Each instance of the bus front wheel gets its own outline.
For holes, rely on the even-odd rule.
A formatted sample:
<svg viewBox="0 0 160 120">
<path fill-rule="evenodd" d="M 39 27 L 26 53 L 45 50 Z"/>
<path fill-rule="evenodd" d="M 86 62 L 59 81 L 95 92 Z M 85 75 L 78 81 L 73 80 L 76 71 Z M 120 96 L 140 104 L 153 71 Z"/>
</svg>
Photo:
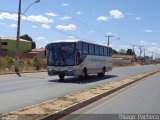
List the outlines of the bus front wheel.
<svg viewBox="0 0 160 120">
<path fill-rule="evenodd" d="M 60 81 L 64 81 L 64 79 L 65 75 L 61 74 L 59 75 Z"/>
<path fill-rule="evenodd" d="M 83 79 L 88 77 L 87 70 L 87 68 L 84 68 L 82 72 L 82 75 L 79 76 L 80 79 Z"/>
</svg>

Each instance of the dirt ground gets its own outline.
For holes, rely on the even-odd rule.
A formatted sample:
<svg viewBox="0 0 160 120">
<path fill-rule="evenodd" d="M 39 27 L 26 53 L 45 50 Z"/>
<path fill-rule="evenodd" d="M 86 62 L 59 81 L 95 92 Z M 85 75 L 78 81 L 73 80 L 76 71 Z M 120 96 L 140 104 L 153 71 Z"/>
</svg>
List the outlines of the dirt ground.
<svg viewBox="0 0 160 120">
<path fill-rule="evenodd" d="M 22 119 L 36 119 L 40 118 L 49 114 L 57 113 L 57 112 L 67 108 L 75 104 L 79 104 L 78 103 L 89 99 L 95 96 L 103 93 L 116 88 L 123 85 L 128 83 L 134 81 L 138 80 L 152 74 L 158 71 L 159 70 L 154 70 L 156 71 L 152 71 L 139 74 L 123 79 L 118 80 L 107 83 L 93 87 L 89 89 L 88 89 L 78 92 L 55 99 L 39 104 L 25 108 L 9 113 L 4 117 L 6 117 L 12 115 L 16 115 L 20 116 L 17 118 Z"/>
</svg>

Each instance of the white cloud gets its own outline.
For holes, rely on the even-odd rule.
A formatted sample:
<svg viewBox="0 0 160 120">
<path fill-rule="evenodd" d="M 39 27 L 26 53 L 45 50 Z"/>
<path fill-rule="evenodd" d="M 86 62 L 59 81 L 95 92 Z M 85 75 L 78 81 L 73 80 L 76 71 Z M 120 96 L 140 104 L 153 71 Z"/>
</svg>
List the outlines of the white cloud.
<svg viewBox="0 0 160 120">
<path fill-rule="evenodd" d="M 8 27 L 17 28 L 17 24 L 12 24 Z"/>
<path fill-rule="evenodd" d="M 68 36 L 67 38 L 72 39 L 76 38 L 73 36 Z"/>
<path fill-rule="evenodd" d="M 67 7 L 70 5 L 66 3 L 63 3 L 62 6 Z"/>
<path fill-rule="evenodd" d="M 146 28 L 145 32 L 152 33 L 154 31 L 147 29 Z"/>
<path fill-rule="evenodd" d="M 160 48 L 158 47 L 149 47 L 147 50 L 151 52 L 158 53 L 160 52 Z"/>
<path fill-rule="evenodd" d="M 46 15 L 55 17 L 59 15 L 56 14 L 51 12 L 47 12 Z"/>
<path fill-rule="evenodd" d="M 103 16 L 99 16 L 98 18 L 97 16 L 97 20 L 102 21 L 107 21 L 110 17 Z"/>
<path fill-rule="evenodd" d="M 76 13 L 77 15 L 81 15 L 83 13 L 81 11 L 77 11 Z"/>
<path fill-rule="evenodd" d="M 138 43 L 139 45 L 146 46 L 153 46 L 151 47 L 156 46 L 158 47 L 160 44 L 153 42 L 152 43 L 147 41 L 141 40 L 139 40 Z"/>
<path fill-rule="evenodd" d="M 0 19 L 6 19 L 13 20 L 17 20 L 18 19 L 18 15 L 14 13 L 3 12 L 1 13 L 0 14 Z"/>
<path fill-rule="evenodd" d="M 72 18 L 73 17 L 67 16 L 63 16 L 65 17 L 61 17 L 58 19 L 64 20 L 68 20 Z"/>
<path fill-rule="evenodd" d="M 32 28 L 37 28 L 37 26 L 32 26 Z"/>
<path fill-rule="evenodd" d="M 90 33 L 94 33 L 96 31 L 92 30 L 90 31 L 88 32 Z"/>
<path fill-rule="evenodd" d="M 109 35 L 114 36 L 114 33 L 110 32 L 109 32 L 105 34 Z"/>
<path fill-rule="evenodd" d="M 41 28 L 48 29 L 50 29 L 52 27 L 47 24 L 43 24 L 42 23 Z"/>
<path fill-rule="evenodd" d="M 35 22 L 46 23 L 52 23 L 53 21 L 53 19 L 48 19 L 48 18 L 41 15 L 32 15 L 28 16 L 22 16 L 22 20 L 26 20 Z"/>
<path fill-rule="evenodd" d="M 150 47 L 147 49 L 147 52 L 148 54 L 151 54 L 152 51 L 154 54 L 159 54 L 160 53 L 160 48 L 155 46 L 155 47 Z M 151 55 L 150 56 L 151 56 Z"/>
<path fill-rule="evenodd" d="M 41 15 L 32 15 L 28 16 L 22 16 L 22 20 L 26 20 L 36 22 L 46 23 L 50 23 L 53 22 L 53 19 L 48 19 L 48 18 Z M 17 21 L 18 17 L 18 15 L 14 13 L 2 12 L 4 13 L 0 13 L 0 19 L 4 19 L 13 20 Z"/>
<path fill-rule="evenodd" d="M 45 44 L 48 44 L 50 42 L 46 40 L 45 42 L 44 40 Z"/>
<path fill-rule="evenodd" d="M 143 18 L 139 17 L 135 17 L 136 20 L 141 20 Z"/>
<path fill-rule="evenodd" d="M 158 45 L 158 44 L 153 42 L 153 43 L 150 44 L 152 45 Z"/>
<path fill-rule="evenodd" d="M 42 36 L 38 37 L 37 36 L 36 40 L 45 40 L 46 38 Z"/>
<path fill-rule="evenodd" d="M 117 10 L 112 10 L 108 13 L 115 19 L 120 19 L 124 17 L 123 13 L 121 11 Z"/>
<path fill-rule="evenodd" d="M 72 30 L 76 30 L 77 29 L 76 25 L 70 24 L 66 26 L 62 25 L 57 25 L 56 28 L 60 30 L 67 30 L 71 31 Z"/>
</svg>

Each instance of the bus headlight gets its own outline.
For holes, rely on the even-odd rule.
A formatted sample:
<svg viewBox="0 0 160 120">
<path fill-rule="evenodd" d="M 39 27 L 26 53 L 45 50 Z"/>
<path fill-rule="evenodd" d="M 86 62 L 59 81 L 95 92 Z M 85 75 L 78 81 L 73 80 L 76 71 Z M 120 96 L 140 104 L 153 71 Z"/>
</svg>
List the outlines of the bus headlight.
<svg viewBox="0 0 160 120">
<path fill-rule="evenodd" d="M 67 71 L 73 71 L 73 67 L 68 67 Z"/>
<path fill-rule="evenodd" d="M 50 68 L 48 68 L 48 71 L 52 71 L 52 69 Z"/>
</svg>

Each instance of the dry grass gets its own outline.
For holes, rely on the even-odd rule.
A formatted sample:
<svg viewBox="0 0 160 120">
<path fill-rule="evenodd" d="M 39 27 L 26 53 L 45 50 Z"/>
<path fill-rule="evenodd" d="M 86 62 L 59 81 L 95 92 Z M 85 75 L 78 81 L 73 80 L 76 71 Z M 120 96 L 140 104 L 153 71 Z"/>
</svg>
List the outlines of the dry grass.
<svg viewBox="0 0 160 120">
<path fill-rule="evenodd" d="M 103 84 L 92 88 L 75 93 L 71 94 L 72 95 L 67 95 L 63 97 L 59 97 L 59 98 L 48 101 L 37 105 L 31 106 L 30 107 L 15 111 L 6 115 L 6 116 L 13 115 L 19 115 L 19 118 L 26 119 L 27 118 L 33 119 L 37 119 L 42 117 L 46 115 L 55 113 L 69 107 L 75 104 L 91 98 L 97 95 L 97 94 L 101 94 L 107 91 L 111 90 L 128 83 L 134 81 L 139 80 L 137 79 L 143 78 L 147 76 L 155 73 L 159 71 L 160 71 L 160 70 L 156 70 L 152 71 L 139 74 L 129 77 L 125 79 L 118 80 Z"/>
<path fill-rule="evenodd" d="M 20 71 L 24 72 L 31 71 L 42 70 L 46 70 L 47 64 L 46 59 L 38 60 L 39 64 L 38 65 L 39 69 L 38 70 L 36 65 L 35 67 L 34 60 L 35 59 L 28 59 L 22 58 L 24 59 L 20 59 L 19 66 Z M 0 57 L 0 73 L 10 73 L 14 72 L 14 63 L 15 59 L 12 57 Z"/>
</svg>

